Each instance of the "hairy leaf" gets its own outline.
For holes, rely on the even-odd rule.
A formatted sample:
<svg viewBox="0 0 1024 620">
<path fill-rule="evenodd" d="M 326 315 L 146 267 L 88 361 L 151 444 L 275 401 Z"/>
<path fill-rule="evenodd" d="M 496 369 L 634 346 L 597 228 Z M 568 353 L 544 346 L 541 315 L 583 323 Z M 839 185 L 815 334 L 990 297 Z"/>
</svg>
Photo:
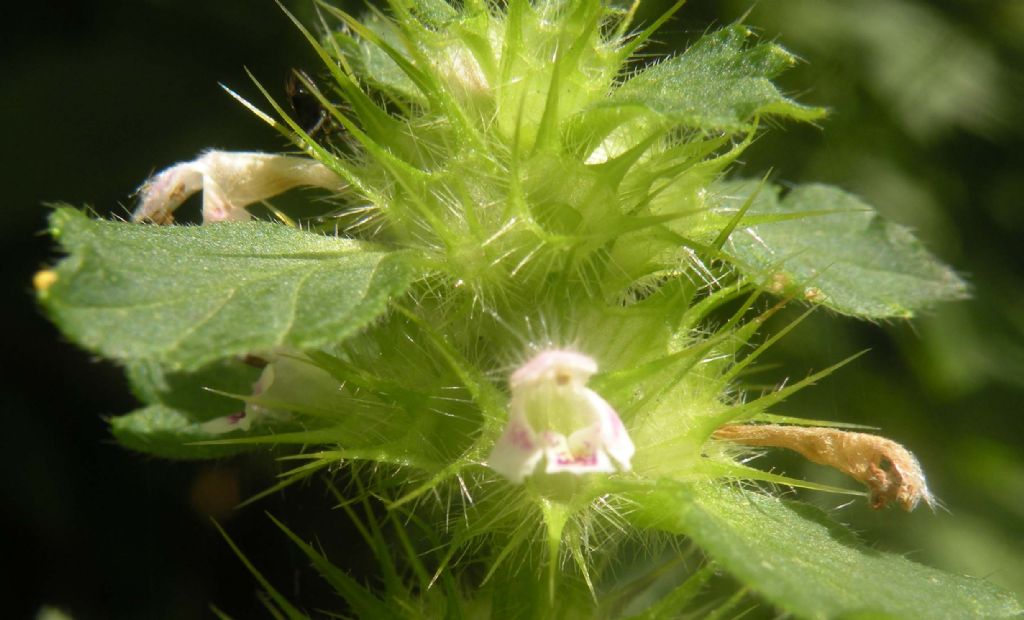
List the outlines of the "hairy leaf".
<svg viewBox="0 0 1024 620">
<path fill-rule="evenodd" d="M 769 291 L 819 303 L 844 314 L 868 318 L 907 317 L 938 302 L 965 298 L 967 286 L 954 271 L 934 257 L 907 228 L 884 220 L 875 210 L 854 196 L 834 187 L 815 184 L 797 187 L 780 200 L 778 187 L 763 185 L 743 221 L 759 221 L 756 225 L 736 230 L 729 238 L 726 248 L 746 274 Z M 718 188 L 725 208 L 739 208 L 758 186 L 755 182 L 722 183 Z"/>
<path fill-rule="evenodd" d="M 751 33 L 747 27 L 736 24 L 703 37 L 682 54 L 647 68 L 623 84 L 602 106 L 620 107 L 631 106 L 648 109 L 674 122 L 699 129 L 736 131 L 749 129 L 756 116 L 768 114 L 802 120 L 812 120 L 823 116 L 825 112 L 822 108 L 800 105 L 782 95 L 770 79 L 795 63 L 794 57 L 778 45 L 765 42 L 748 47 L 746 43 Z"/>
<path fill-rule="evenodd" d="M 120 444 L 127 448 L 155 456 L 174 459 L 209 459 L 259 449 L 259 444 L 249 444 L 195 445 L 195 442 L 224 439 L 229 437 L 206 431 L 185 412 L 160 404 L 155 404 L 137 410 L 125 415 L 115 417 L 110 420 L 111 432 Z"/>
<path fill-rule="evenodd" d="M 695 486 L 679 485 L 639 494 L 633 498 L 640 509 L 634 515 L 643 525 L 690 537 L 724 568 L 782 610 L 803 618 L 894 617 L 905 619 L 1008 618 L 1024 611 L 1012 595 L 981 579 L 950 574 L 912 562 L 906 558 L 865 547 L 851 532 L 817 509 L 801 503 L 784 501 L 761 493 L 733 488 L 716 481 Z"/>
<path fill-rule="evenodd" d="M 282 225 L 259 222 L 163 227 L 97 220 L 71 208 L 60 208 L 51 216 L 51 230 L 69 254 L 56 268 L 57 281 L 40 293 L 41 301 L 66 335 L 85 347 L 118 361 L 155 360 L 171 370 L 191 370 L 227 357 L 285 347 L 304 349 L 342 340 L 384 313 L 389 296 L 403 292 L 414 276 L 404 253 L 386 251 L 370 244 L 309 233 Z"/>
<path fill-rule="evenodd" d="M 342 30 L 332 34 L 341 51 L 352 64 L 359 75 L 375 88 L 399 100 L 423 103 L 423 95 L 414 82 L 382 48 L 364 39 L 357 38 Z M 378 15 L 368 14 L 363 21 L 364 25 L 388 44 L 398 49 L 404 48 L 399 35 L 391 22 L 381 19 Z"/>
</svg>

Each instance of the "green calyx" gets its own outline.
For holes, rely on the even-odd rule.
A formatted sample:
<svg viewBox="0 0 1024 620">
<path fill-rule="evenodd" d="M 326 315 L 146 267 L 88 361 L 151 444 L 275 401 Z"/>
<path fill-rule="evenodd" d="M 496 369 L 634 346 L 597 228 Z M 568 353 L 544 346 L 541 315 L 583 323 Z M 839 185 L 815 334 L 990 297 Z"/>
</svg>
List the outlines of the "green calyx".
<svg viewBox="0 0 1024 620">
<path fill-rule="evenodd" d="M 650 33 L 628 34 L 628 14 L 599 2 L 513 2 L 504 10 L 469 2 L 460 11 L 442 3 L 394 3 L 394 19 L 375 16 L 363 24 L 335 9 L 325 9 L 348 27 L 315 45 L 333 67 L 334 89 L 345 101 L 344 109 L 328 106 L 338 124 L 350 132 L 345 140 L 358 145 L 355 158 L 323 157 L 324 164 L 338 167 L 356 188 L 373 188 L 358 199 L 370 204 L 348 223 L 402 246 L 423 249 L 426 262 L 451 282 L 486 297 L 531 294 L 554 279 L 599 287 L 593 292 L 609 298 L 655 272 L 675 268 L 681 260 L 679 236 L 709 243 L 725 221 L 715 215 L 707 187 L 742 150 L 763 116 L 808 120 L 822 116 L 822 109 L 802 106 L 783 96 L 769 80 L 794 60 L 775 44 L 754 42 L 748 29 L 738 24 L 707 37 L 678 57 L 646 65 L 633 53 Z M 636 260 L 636 246 L 645 247 L 644 260 Z M 599 279 L 584 275 L 589 269 L 603 272 Z M 314 154 L 328 152 L 311 143 L 307 145 Z"/>
</svg>

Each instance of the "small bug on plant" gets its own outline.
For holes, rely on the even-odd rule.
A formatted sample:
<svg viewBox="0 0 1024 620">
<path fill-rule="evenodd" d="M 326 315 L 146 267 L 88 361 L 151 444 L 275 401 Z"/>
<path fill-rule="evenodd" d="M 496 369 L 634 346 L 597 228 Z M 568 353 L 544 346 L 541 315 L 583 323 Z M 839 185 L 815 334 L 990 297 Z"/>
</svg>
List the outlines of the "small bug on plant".
<svg viewBox="0 0 1024 620">
<path fill-rule="evenodd" d="M 309 136 L 314 138 L 325 131 L 329 123 L 328 112 L 320 101 L 306 85 L 314 83 L 312 78 L 305 72 L 300 69 L 293 68 L 289 73 L 285 81 L 285 91 L 286 99 L 295 116 L 294 120 Z"/>
</svg>

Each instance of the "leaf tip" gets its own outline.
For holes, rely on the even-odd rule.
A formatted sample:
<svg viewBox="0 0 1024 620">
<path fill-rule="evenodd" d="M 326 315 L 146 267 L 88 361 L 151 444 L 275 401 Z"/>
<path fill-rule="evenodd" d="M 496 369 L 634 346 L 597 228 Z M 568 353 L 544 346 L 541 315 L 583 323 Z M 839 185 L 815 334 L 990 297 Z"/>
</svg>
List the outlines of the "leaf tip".
<svg viewBox="0 0 1024 620">
<path fill-rule="evenodd" d="M 84 213 L 78 209 L 64 204 L 54 205 L 54 208 L 48 219 L 48 226 L 49 232 L 55 239 L 59 237 L 68 226 L 74 220 L 86 217 Z"/>
</svg>

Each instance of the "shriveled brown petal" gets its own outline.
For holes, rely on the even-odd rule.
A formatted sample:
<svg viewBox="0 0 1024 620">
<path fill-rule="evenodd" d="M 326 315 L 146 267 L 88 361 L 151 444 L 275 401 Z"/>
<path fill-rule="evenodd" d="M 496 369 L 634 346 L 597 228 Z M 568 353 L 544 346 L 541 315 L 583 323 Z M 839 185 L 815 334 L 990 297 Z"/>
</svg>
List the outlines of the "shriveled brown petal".
<svg viewBox="0 0 1024 620">
<path fill-rule="evenodd" d="M 832 467 L 864 484 L 869 488 L 871 508 L 880 509 L 895 501 L 906 511 L 911 511 L 922 501 L 934 508 L 935 500 L 927 488 L 925 477 L 917 460 L 912 453 L 898 443 L 880 436 L 825 427 L 812 427 L 766 424 L 733 424 L 720 427 L 712 434 L 713 438 L 752 446 L 775 447 L 793 450 L 813 462 Z"/>
</svg>

